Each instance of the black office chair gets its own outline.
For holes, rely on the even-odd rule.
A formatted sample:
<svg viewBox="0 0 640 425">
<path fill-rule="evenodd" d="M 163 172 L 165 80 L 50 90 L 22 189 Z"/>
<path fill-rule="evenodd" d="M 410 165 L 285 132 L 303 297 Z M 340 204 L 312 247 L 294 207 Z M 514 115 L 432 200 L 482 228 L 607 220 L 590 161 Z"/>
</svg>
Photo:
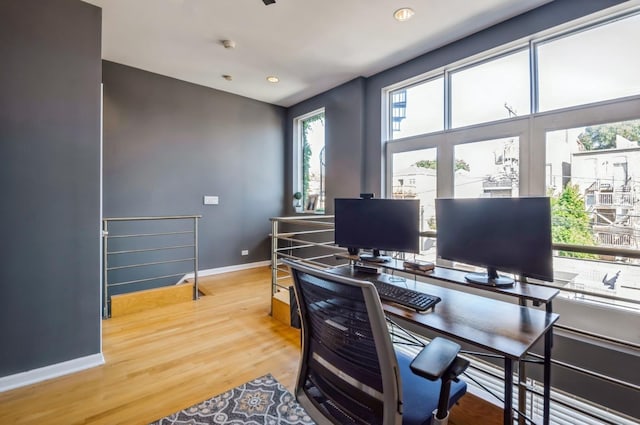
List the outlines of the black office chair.
<svg viewBox="0 0 640 425">
<path fill-rule="evenodd" d="M 302 354 L 295 391 L 296 398 L 313 420 L 320 424 L 413 425 L 447 425 L 449 408 L 466 392 L 466 384 L 456 378 L 468 367 L 468 362 L 458 357 L 459 345 L 442 338 L 436 338 L 414 358 L 404 350 L 395 350 L 379 297 L 372 283 L 337 276 L 296 262 L 284 260 L 292 271 L 302 326 Z"/>
</svg>

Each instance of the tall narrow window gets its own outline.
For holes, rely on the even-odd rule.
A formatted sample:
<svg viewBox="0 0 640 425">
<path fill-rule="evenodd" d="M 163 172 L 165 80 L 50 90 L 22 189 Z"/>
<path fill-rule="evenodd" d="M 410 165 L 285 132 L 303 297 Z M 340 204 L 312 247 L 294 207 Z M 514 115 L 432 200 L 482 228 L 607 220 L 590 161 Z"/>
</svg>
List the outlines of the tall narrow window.
<svg viewBox="0 0 640 425">
<path fill-rule="evenodd" d="M 547 177 L 547 194 L 551 197 L 552 215 L 552 234 L 554 243 L 636 250 L 640 247 L 640 142 L 640 120 L 633 120 L 552 131 L 546 132 L 546 155 L 547 167 L 550 171 Z M 637 260 L 616 258 L 603 255 L 560 251 L 554 262 L 555 271 L 561 271 L 568 282 L 569 287 L 632 299 L 640 299 L 637 282 L 640 275 L 640 268 Z"/>
<path fill-rule="evenodd" d="M 300 196 L 294 196 L 296 212 L 323 212 L 325 208 L 325 117 L 324 108 L 294 119 L 297 137 L 295 143 L 296 147 L 294 157 L 294 191 Z"/>
<path fill-rule="evenodd" d="M 418 199 L 420 203 L 420 231 L 435 230 L 435 202 L 437 186 L 437 148 L 423 149 L 393 154 L 393 165 L 392 190 L 393 198 L 400 199 Z M 435 240 L 431 238 L 421 238 L 420 245 L 420 254 L 419 258 L 424 260 L 435 261 Z"/>
</svg>

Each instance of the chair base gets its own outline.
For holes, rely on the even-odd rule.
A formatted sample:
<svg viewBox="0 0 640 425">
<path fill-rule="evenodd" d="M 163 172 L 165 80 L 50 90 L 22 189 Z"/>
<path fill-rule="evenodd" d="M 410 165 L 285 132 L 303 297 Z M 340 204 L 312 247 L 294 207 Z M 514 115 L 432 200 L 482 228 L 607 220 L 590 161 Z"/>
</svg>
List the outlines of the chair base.
<svg viewBox="0 0 640 425">
<path fill-rule="evenodd" d="M 448 423 L 449 415 L 449 411 L 444 418 L 440 419 L 437 418 L 437 411 L 436 409 L 433 413 L 433 418 L 431 424 L 432 425 L 447 425 Z"/>
</svg>

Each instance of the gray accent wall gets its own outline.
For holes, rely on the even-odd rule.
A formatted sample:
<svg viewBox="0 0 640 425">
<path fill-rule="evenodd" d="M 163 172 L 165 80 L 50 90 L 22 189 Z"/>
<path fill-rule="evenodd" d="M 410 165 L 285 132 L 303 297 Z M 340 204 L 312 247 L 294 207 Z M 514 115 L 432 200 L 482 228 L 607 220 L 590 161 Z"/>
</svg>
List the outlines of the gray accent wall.
<svg viewBox="0 0 640 425">
<path fill-rule="evenodd" d="M 270 256 L 270 217 L 281 215 L 283 211 L 284 165 L 284 108 L 178 80 L 108 61 L 103 61 L 104 103 L 104 217 L 160 216 L 202 214 L 199 228 L 200 270 L 267 260 Z M 219 205 L 203 205 L 203 195 L 219 196 Z M 249 250 L 249 256 L 240 256 L 243 249 Z"/>
<path fill-rule="evenodd" d="M 101 71 L 101 9 L 78 0 L 2 0 L 0 4 L 0 178 L 3 199 L 0 204 L 0 240 L 2 244 L 0 275 L 0 377 L 6 376 L 98 353 L 101 349 L 100 312 L 100 93 Z"/>
</svg>

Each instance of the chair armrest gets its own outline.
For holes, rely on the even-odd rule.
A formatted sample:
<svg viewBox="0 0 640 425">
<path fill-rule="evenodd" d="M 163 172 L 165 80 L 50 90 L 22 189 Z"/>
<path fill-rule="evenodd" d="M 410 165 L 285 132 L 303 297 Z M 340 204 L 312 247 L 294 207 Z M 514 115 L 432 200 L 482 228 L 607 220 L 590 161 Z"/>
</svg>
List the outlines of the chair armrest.
<svg viewBox="0 0 640 425">
<path fill-rule="evenodd" d="M 410 365 L 411 370 L 416 374 L 432 381 L 439 379 L 447 370 L 457 357 L 461 347 L 456 343 L 440 337 L 436 337 L 417 355 Z"/>
</svg>

